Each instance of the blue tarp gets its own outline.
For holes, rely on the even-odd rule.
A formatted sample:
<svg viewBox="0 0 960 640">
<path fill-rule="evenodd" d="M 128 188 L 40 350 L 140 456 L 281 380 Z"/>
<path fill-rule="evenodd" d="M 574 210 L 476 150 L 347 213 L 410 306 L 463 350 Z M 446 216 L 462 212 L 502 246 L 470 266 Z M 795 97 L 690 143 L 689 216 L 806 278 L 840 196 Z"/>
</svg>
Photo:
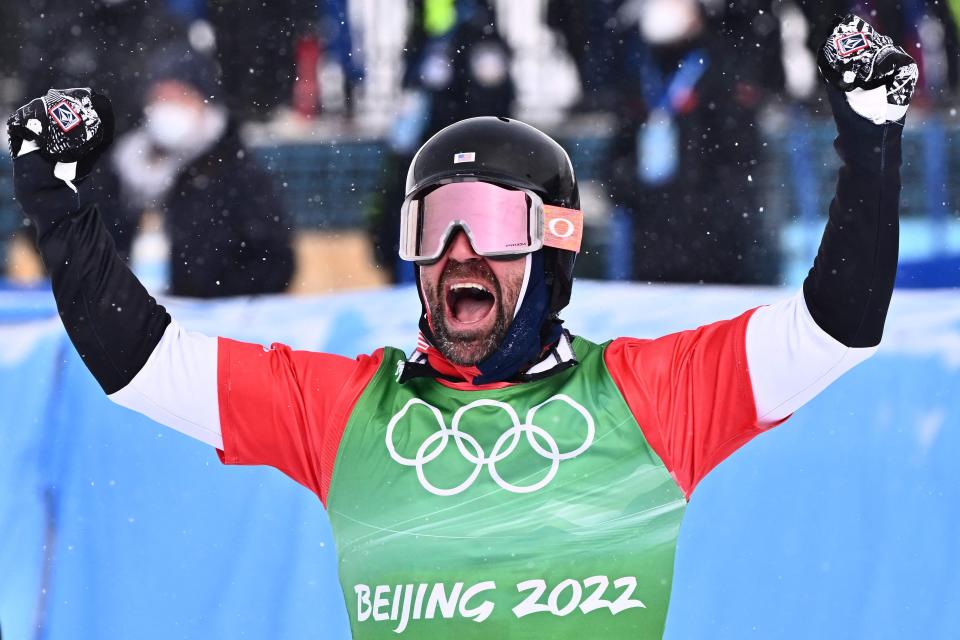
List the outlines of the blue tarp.
<svg viewBox="0 0 960 640">
<path fill-rule="evenodd" d="M 349 635 L 328 522 L 316 497 L 272 469 L 223 467 L 209 448 L 108 402 L 70 347 L 54 314 L 49 292 L 0 292 L 0 620 L 6 640 L 86 638 L 161 640 L 203 638 L 345 639 Z M 897 293 L 881 353 L 832 386 L 783 426 L 756 439 L 713 472 L 693 495 L 681 536 L 667 638 L 956 638 L 960 623 L 960 389 L 960 294 L 950 291 Z M 414 343 L 419 302 L 410 287 L 309 298 L 282 297 L 209 303 L 166 301 L 176 318 L 190 328 L 232 337 L 354 355 L 388 343 L 408 350 Z M 791 295 L 790 291 L 764 288 L 674 287 L 578 282 L 567 326 L 596 341 L 620 335 L 653 336 L 738 314 L 742 310 Z"/>
</svg>

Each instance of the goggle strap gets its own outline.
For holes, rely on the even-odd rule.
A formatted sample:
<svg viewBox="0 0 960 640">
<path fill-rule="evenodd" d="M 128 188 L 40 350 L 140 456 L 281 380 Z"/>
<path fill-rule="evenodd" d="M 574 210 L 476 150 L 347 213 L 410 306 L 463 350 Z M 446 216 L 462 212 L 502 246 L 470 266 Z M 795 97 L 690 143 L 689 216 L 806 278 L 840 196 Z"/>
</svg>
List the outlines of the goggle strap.
<svg viewBox="0 0 960 640">
<path fill-rule="evenodd" d="M 579 253 L 581 247 L 583 231 L 583 211 L 544 204 L 543 209 L 544 218 L 543 241 L 544 246 L 571 251 Z"/>
</svg>

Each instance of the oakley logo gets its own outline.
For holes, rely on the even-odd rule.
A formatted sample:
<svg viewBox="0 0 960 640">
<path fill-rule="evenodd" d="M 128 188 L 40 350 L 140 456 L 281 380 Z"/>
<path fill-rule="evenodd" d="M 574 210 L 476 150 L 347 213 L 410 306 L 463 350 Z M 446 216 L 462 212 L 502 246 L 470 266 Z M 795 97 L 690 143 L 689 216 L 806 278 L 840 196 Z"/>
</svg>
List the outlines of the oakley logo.
<svg viewBox="0 0 960 640">
<path fill-rule="evenodd" d="M 81 118 L 67 101 L 65 100 L 50 108 L 49 112 L 53 120 L 56 122 L 63 132 L 67 132 L 78 126 L 81 122 Z"/>
<path fill-rule="evenodd" d="M 557 217 L 550 220 L 548 226 L 550 233 L 557 237 L 562 239 L 571 237 L 576 231 L 576 227 L 569 219 Z"/>
<path fill-rule="evenodd" d="M 583 212 L 578 210 L 549 205 L 543 205 L 543 212 L 546 231 L 544 239 L 544 244 L 551 247 L 579 252 L 583 233 Z"/>
<path fill-rule="evenodd" d="M 480 399 L 463 406 L 454 413 L 451 424 L 447 426 L 439 409 L 418 398 L 411 398 L 389 423 L 386 432 L 386 445 L 391 458 L 402 465 L 415 468 L 421 486 L 434 495 L 443 496 L 457 495 L 472 486 L 484 468 L 500 488 L 513 493 L 532 493 L 548 485 L 558 473 L 560 462 L 579 456 L 591 446 L 595 433 L 595 420 L 584 407 L 565 394 L 557 394 L 530 409 L 522 423 L 514 409 L 506 403 L 487 399 Z M 555 438 L 535 422 L 538 410 L 553 402 L 565 403 L 578 413 L 583 425 L 583 437 L 581 443 L 571 451 L 562 452 Z M 403 456 L 396 449 L 394 435 L 397 426 L 411 408 L 419 404 L 430 410 L 437 422 L 438 430 L 430 435 L 422 442 L 413 458 Z M 539 456 L 550 463 L 546 475 L 532 484 L 518 485 L 505 480 L 498 471 L 497 464 L 503 461 L 517 449 L 521 439 L 525 439 L 530 448 Z M 468 412 L 480 407 L 492 407 L 502 410 L 507 420 L 508 428 L 500 434 L 489 455 L 473 436 L 460 430 L 460 422 Z M 461 483 L 451 488 L 437 487 L 427 479 L 425 467 L 439 457 L 452 440 L 459 454 L 474 467 Z"/>
</svg>

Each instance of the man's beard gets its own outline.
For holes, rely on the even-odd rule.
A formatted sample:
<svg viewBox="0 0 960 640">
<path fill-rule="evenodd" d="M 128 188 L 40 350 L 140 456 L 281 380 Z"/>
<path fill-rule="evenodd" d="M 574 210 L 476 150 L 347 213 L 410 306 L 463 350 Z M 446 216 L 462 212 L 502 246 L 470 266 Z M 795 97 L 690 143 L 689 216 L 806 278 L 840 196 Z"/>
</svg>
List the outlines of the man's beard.
<svg viewBox="0 0 960 640">
<path fill-rule="evenodd" d="M 454 364 L 462 366 L 472 366 L 481 362 L 497 350 L 509 330 L 510 325 L 504 305 L 504 293 L 497 278 L 486 265 L 479 263 L 461 263 L 451 262 L 444 271 L 430 301 L 430 313 L 434 345 L 447 360 Z M 487 331 L 463 331 L 453 334 L 447 324 L 444 307 L 444 294 L 446 282 L 452 277 L 472 276 L 485 283 L 495 294 L 494 308 L 495 318 L 493 326 Z"/>
</svg>

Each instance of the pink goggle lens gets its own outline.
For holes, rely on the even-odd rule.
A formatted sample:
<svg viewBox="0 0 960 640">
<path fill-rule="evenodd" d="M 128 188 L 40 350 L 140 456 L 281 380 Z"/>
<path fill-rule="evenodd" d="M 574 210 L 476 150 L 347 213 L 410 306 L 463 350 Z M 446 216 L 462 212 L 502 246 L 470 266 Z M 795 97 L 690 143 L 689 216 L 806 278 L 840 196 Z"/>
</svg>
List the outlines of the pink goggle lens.
<svg viewBox="0 0 960 640">
<path fill-rule="evenodd" d="M 532 245 L 530 201 L 523 191 L 507 189 L 483 182 L 458 182 L 441 186 L 423 196 L 419 209 L 420 229 L 417 253 L 422 256 L 440 255 L 453 227 L 460 226 L 466 230 L 475 251 L 481 255 L 490 255 L 527 252 Z"/>
</svg>

